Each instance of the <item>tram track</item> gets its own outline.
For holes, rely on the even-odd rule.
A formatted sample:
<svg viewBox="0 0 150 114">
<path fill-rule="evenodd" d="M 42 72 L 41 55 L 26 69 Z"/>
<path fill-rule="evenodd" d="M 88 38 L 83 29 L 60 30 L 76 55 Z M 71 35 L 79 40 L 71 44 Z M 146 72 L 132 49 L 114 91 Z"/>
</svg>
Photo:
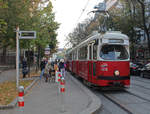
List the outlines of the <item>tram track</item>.
<svg viewBox="0 0 150 114">
<path fill-rule="evenodd" d="M 106 93 L 102 90 L 103 91 L 101 92 L 98 92 L 98 94 L 100 94 L 107 99 L 117 106 L 128 114 L 138 114 L 132 111 L 134 110 L 130 110 L 130 108 L 129 108 L 121 102 L 111 95 Z M 100 90 L 101 91 L 101 89 L 98 87 L 91 87 L 93 88 L 90 87 L 85 83 L 84 84 L 88 87 L 89 87 L 89 90 L 90 88 L 92 92 L 94 90 L 99 91 Z M 106 91 L 107 91 L 107 90 L 106 89 Z"/>
<path fill-rule="evenodd" d="M 143 79 L 142 81 L 140 77 L 136 78 L 138 77 L 134 78 L 136 80 L 134 81 L 143 82 L 149 84 L 150 84 L 150 80 L 146 80 L 142 78 Z"/>
<path fill-rule="evenodd" d="M 110 112 L 108 113 L 115 114 L 120 114 L 119 112 L 115 113 L 115 111 L 112 109 L 108 109 L 111 108 L 108 106 L 113 106 L 111 107 L 118 110 L 126 114 L 139 114 L 144 113 L 142 114 L 147 114 L 148 110 L 146 108 L 150 103 L 150 99 L 148 97 L 148 93 L 146 96 L 139 92 L 139 91 L 134 89 L 135 87 L 138 88 L 140 87 L 142 89 L 146 91 L 146 90 L 150 89 L 150 87 L 149 89 L 146 83 L 145 85 L 147 86 L 143 86 L 141 80 L 141 83 L 138 83 L 139 81 L 138 82 L 136 78 L 135 81 L 137 81 L 137 84 L 136 82 L 132 83 L 133 87 L 132 89 L 126 89 L 119 91 L 121 90 L 114 91 L 106 90 L 108 89 L 101 90 L 101 88 L 97 87 L 89 87 L 85 82 L 84 84 L 90 88 L 97 96 L 99 96 L 100 99 L 105 99 L 102 101 L 106 103 L 103 104 L 103 107 L 100 111 L 99 109 L 99 114 L 101 113 L 104 114 Z M 136 106 L 141 106 L 137 108 Z M 109 105 L 108 104 L 108 103 L 111 104 Z M 112 110 L 114 111 L 112 112 L 111 112 Z M 131 91 L 134 90 L 136 91 Z M 143 110 L 144 112 L 141 111 Z M 144 82 L 146 81 L 142 81 Z M 112 102 L 110 103 L 108 102 Z M 145 109 L 147 110 L 144 110 Z"/>
<path fill-rule="evenodd" d="M 131 92 L 127 90 L 124 91 L 128 93 L 129 93 L 129 94 L 139 98 L 146 101 L 150 102 L 150 99 L 145 99 L 147 98 L 141 97 L 141 96 Z"/>
<path fill-rule="evenodd" d="M 134 114 L 133 111 L 132 111 L 122 103 L 114 97 L 112 95 L 108 94 L 102 93 L 103 96 L 118 106 L 122 109 L 129 114 Z"/>
<path fill-rule="evenodd" d="M 143 86 L 139 84 L 133 83 L 134 86 L 136 86 L 146 89 L 146 90 L 150 90 L 150 88 Z"/>
<path fill-rule="evenodd" d="M 128 107 L 128 104 L 122 102 L 121 100 L 117 99 L 117 94 L 109 93 L 102 92 L 102 95 L 113 103 L 115 104 L 126 112 L 126 113 L 131 114 L 139 114 L 133 109 Z M 146 102 L 150 102 L 150 100 L 138 95 L 131 92 L 127 90 L 125 90 L 121 91 L 125 93 L 129 95 L 127 96 L 137 97 L 137 98 Z"/>
</svg>

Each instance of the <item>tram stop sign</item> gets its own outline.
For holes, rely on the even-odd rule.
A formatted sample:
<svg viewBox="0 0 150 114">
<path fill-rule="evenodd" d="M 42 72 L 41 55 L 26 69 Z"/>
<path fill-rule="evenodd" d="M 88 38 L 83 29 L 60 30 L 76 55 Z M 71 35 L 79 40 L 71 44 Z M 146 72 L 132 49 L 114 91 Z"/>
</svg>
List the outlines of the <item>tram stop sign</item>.
<svg viewBox="0 0 150 114">
<path fill-rule="evenodd" d="M 36 37 L 36 31 L 19 31 L 19 39 L 35 39 Z"/>
</svg>

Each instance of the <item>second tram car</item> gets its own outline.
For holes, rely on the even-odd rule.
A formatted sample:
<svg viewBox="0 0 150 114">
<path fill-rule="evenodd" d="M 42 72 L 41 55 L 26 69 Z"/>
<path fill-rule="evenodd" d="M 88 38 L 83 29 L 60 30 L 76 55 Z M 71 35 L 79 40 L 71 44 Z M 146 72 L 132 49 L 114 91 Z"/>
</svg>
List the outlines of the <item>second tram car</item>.
<svg viewBox="0 0 150 114">
<path fill-rule="evenodd" d="M 86 40 L 81 43 L 74 48 L 69 51 L 66 55 L 67 61 L 67 69 L 83 79 L 86 84 L 90 85 L 100 86 L 104 87 L 109 86 L 114 86 L 129 87 L 130 83 L 130 77 L 129 58 L 130 58 L 129 51 L 129 40 L 128 36 L 117 31 L 110 31 L 103 34 L 98 33 L 90 37 Z"/>
</svg>

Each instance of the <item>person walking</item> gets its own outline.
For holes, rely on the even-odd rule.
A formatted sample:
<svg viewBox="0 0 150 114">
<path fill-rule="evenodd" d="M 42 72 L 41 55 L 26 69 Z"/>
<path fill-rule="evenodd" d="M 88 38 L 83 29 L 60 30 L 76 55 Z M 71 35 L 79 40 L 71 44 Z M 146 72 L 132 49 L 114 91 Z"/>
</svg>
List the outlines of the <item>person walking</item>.
<svg viewBox="0 0 150 114">
<path fill-rule="evenodd" d="M 22 62 L 22 70 L 23 78 L 25 78 L 28 72 L 27 65 L 27 61 L 25 57 Z"/>
<path fill-rule="evenodd" d="M 59 71 L 61 72 L 63 77 L 65 77 L 65 66 L 64 59 L 61 59 L 59 65 Z"/>
<path fill-rule="evenodd" d="M 55 82 L 58 82 L 58 78 L 57 73 L 59 70 L 57 61 L 56 59 L 54 64 L 55 76 Z"/>
<path fill-rule="evenodd" d="M 40 80 L 41 80 L 44 74 L 45 67 L 46 63 L 45 58 L 43 58 L 40 64 L 41 72 L 40 76 Z"/>
<path fill-rule="evenodd" d="M 59 70 L 58 66 L 57 61 L 55 61 L 54 66 L 55 73 L 57 73 L 55 72 Z"/>
<path fill-rule="evenodd" d="M 45 71 L 44 72 L 46 76 L 45 77 L 45 82 L 48 82 L 48 78 L 52 77 L 51 76 L 51 70 L 52 68 L 51 63 L 48 59 L 48 62 L 45 67 Z"/>
</svg>

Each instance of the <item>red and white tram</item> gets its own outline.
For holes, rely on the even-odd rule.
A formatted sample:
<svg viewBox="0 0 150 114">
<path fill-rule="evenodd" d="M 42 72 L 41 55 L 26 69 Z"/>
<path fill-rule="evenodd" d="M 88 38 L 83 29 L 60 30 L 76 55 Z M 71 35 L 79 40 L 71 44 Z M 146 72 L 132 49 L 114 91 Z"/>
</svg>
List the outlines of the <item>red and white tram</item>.
<svg viewBox="0 0 150 114">
<path fill-rule="evenodd" d="M 87 84 L 105 87 L 106 86 L 114 86 L 118 85 L 122 87 L 129 87 L 130 83 L 130 77 L 129 60 L 130 56 L 129 55 L 129 41 L 128 36 L 125 35 L 120 32 L 114 31 L 110 31 L 103 34 L 98 33 L 90 37 L 86 40 L 81 43 L 74 48 L 69 51 L 66 55 L 67 61 L 67 69 L 74 73 L 83 79 Z"/>
</svg>

